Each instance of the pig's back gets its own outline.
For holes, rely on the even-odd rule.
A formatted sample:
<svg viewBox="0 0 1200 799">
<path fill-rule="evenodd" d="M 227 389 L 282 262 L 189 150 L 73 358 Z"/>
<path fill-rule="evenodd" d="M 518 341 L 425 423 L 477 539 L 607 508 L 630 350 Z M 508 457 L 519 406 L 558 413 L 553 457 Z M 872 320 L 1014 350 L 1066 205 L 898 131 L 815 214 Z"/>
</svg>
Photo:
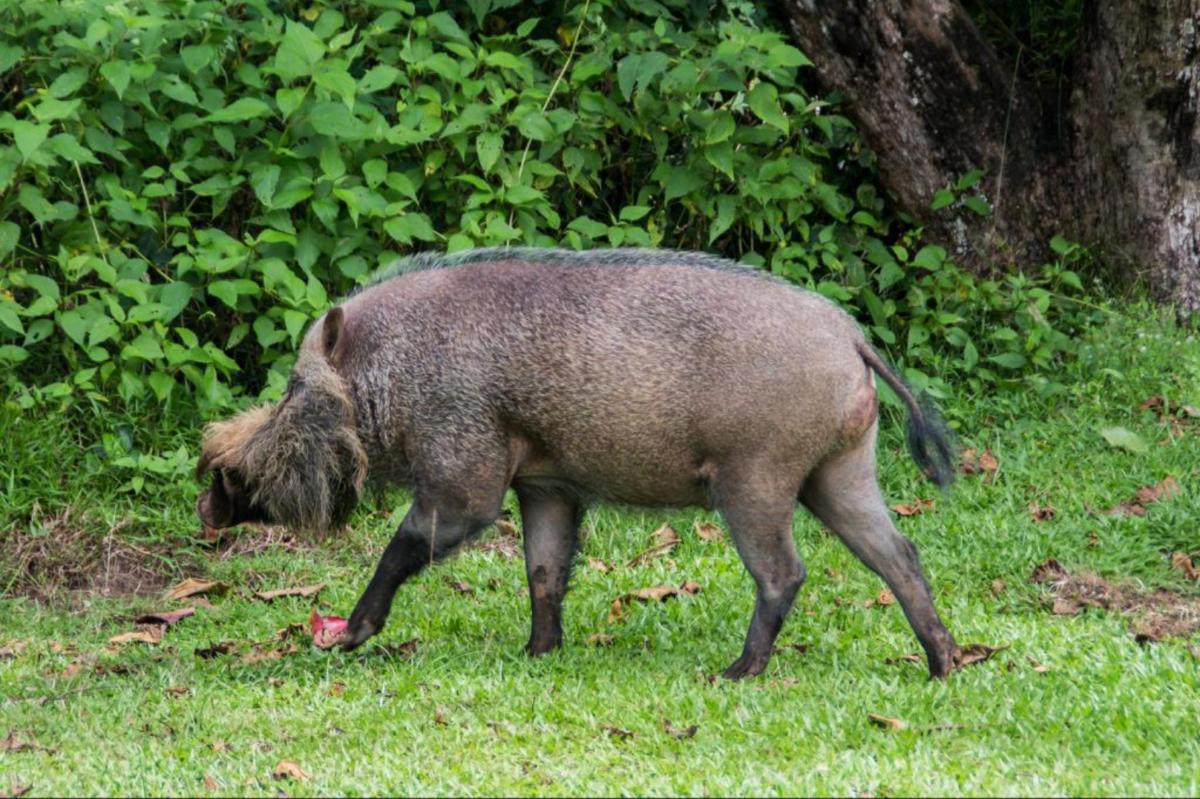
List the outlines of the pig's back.
<svg viewBox="0 0 1200 799">
<path fill-rule="evenodd" d="M 826 300 L 743 268 L 705 263 L 549 263 L 507 259 L 418 272 L 380 284 L 347 302 L 347 324 L 358 323 L 371 343 L 358 360 L 369 371 L 390 370 L 391 404 L 411 422 L 423 412 L 484 416 L 529 442 L 533 452 L 525 476 L 566 479 L 596 493 L 631 502 L 687 504 L 702 501 L 700 474 L 716 462 L 757 455 L 799 463 L 833 447 L 845 397 L 863 379 L 864 367 L 854 348 L 861 335 L 850 318 Z"/>
</svg>

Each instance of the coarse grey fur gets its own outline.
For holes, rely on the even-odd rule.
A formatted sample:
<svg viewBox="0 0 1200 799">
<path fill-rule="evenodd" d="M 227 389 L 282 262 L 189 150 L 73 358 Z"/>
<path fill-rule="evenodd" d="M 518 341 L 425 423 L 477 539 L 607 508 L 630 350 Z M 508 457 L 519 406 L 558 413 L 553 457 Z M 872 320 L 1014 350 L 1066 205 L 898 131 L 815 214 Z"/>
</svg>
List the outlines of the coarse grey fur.
<svg viewBox="0 0 1200 799">
<path fill-rule="evenodd" d="M 528 650 L 540 655 L 561 643 L 561 608 L 581 514 L 587 502 L 610 501 L 639 505 L 715 507 L 724 515 L 739 553 L 757 585 L 757 603 L 742 655 L 724 673 L 732 678 L 757 674 L 766 666 L 775 637 L 806 574 L 792 539 L 792 513 L 799 500 L 890 585 L 926 651 L 931 675 L 944 676 L 955 664 L 959 649 L 938 617 L 914 547 L 895 530 L 875 480 L 877 405 L 872 372 L 879 374 L 910 406 L 910 447 L 928 476 L 943 485 L 953 473 L 952 450 L 933 408 L 924 406 L 872 351 L 852 319 L 824 298 L 708 255 L 639 250 L 591 251 L 497 249 L 408 258 L 321 318 L 305 336 L 285 402 L 210 427 L 198 471 L 215 469 L 214 486 L 198 499 L 198 512 L 213 527 L 259 517 L 318 527 L 339 521 L 361 492 L 363 466 L 373 482 L 411 485 L 415 499 L 351 617 L 346 642 L 352 649 L 382 628 L 398 585 L 496 520 L 507 488 L 516 490 L 522 515 L 533 621 Z M 315 478 L 328 480 L 327 501 L 315 509 L 290 490 Z M 320 457 L 308 475 L 294 476 L 307 450 Z M 337 450 L 345 463 L 331 467 L 327 453 Z M 307 420 L 295 408 L 324 409 Z"/>
</svg>

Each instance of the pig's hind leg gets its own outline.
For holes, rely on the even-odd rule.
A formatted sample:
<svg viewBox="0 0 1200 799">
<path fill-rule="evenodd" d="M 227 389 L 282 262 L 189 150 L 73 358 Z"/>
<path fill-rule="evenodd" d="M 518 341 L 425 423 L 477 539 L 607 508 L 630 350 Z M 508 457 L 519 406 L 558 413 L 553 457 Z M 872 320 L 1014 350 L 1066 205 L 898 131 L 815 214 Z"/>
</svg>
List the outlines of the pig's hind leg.
<svg viewBox="0 0 1200 799">
<path fill-rule="evenodd" d="M 875 470 L 875 429 L 873 426 L 854 447 L 831 457 L 815 470 L 805 483 L 801 501 L 836 534 L 863 563 L 883 578 L 896 597 L 926 653 L 931 677 L 943 677 L 952 669 L 958 649 L 953 638 L 942 622 L 934 606 L 929 586 L 922 572 L 916 547 L 895 529 L 877 484 Z"/>
<path fill-rule="evenodd" d="M 784 478 L 778 465 L 765 463 L 737 467 L 721 466 L 711 484 L 712 501 L 727 522 L 733 540 L 741 558 L 756 584 L 756 604 L 741 656 L 723 672 L 725 678 L 738 679 L 757 675 L 764 670 L 770 658 L 775 640 L 798 591 L 806 578 L 806 568 L 796 551 L 792 528 L 798 485 Z"/>
<path fill-rule="evenodd" d="M 578 500 L 557 489 L 523 484 L 518 482 L 515 486 L 520 505 L 523 530 L 526 569 L 532 614 L 531 631 L 526 650 L 532 656 L 542 655 L 560 646 L 562 639 L 561 613 L 582 514 L 582 505 Z"/>
</svg>

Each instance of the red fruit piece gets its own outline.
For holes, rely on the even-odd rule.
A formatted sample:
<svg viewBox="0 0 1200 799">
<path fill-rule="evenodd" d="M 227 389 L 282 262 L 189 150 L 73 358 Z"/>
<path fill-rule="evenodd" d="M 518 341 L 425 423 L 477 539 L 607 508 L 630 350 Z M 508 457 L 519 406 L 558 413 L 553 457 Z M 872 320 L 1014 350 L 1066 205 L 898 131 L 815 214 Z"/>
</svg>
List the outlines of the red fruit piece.
<svg viewBox="0 0 1200 799">
<path fill-rule="evenodd" d="M 348 623 L 347 619 L 334 615 L 322 616 L 313 608 L 309 621 L 314 645 L 322 649 L 329 649 L 341 642 L 346 630 Z"/>
</svg>

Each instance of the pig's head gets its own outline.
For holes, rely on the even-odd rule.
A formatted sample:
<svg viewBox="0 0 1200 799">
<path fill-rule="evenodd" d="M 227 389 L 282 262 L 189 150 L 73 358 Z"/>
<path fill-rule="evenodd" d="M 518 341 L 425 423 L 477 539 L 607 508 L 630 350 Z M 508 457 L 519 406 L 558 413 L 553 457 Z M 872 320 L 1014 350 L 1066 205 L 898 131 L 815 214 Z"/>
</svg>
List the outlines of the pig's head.
<svg viewBox="0 0 1200 799">
<path fill-rule="evenodd" d="M 213 485 L 198 496 L 196 510 L 203 523 L 211 527 L 226 528 L 245 522 L 279 523 L 304 532 L 322 532 L 343 525 L 358 501 L 366 481 L 368 460 L 356 431 L 354 407 L 346 383 L 333 367 L 332 356 L 342 327 L 342 309 L 334 308 L 311 329 L 301 348 L 284 398 L 277 404 L 252 408 L 228 420 L 207 426 L 196 470 L 198 480 L 211 472 Z"/>
</svg>

